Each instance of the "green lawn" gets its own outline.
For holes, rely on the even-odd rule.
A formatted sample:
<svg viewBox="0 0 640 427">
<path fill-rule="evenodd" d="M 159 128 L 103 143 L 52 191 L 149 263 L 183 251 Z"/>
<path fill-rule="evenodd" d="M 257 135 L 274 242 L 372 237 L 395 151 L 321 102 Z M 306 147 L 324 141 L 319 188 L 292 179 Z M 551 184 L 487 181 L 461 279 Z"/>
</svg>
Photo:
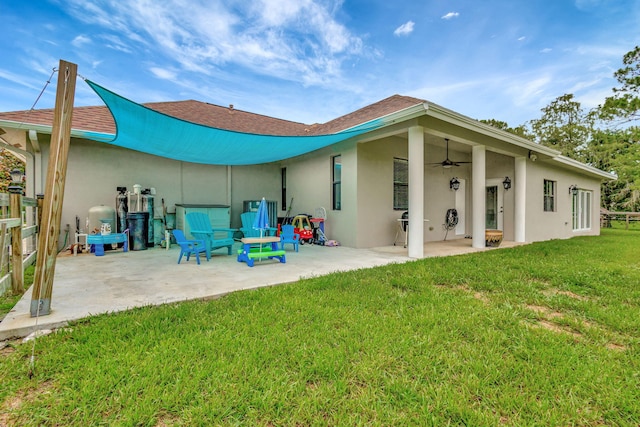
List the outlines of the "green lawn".
<svg viewBox="0 0 640 427">
<path fill-rule="evenodd" d="M 0 321 L 15 305 L 21 298 L 23 296 L 20 294 L 13 294 L 10 289 L 9 292 L 5 293 L 4 295 L 0 295 Z M 24 274 L 24 288 L 27 289 L 33 284 L 33 277 L 35 270 L 35 266 L 30 266 L 25 269 Z"/>
<path fill-rule="evenodd" d="M 621 230 L 604 230 L 602 236 L 549 242 L 461 256 L 430 259 L 308 279 L 291 284 L 234 293 L 217 300 L 146 308 L 91 318 L 37 341 L 34 376 L 29 376 L 32 344 L 15 345 L 0 357 L 0 425 L 69 426 L 110 425 L 166 426 L 170 425 L 325 426 L 433 426 L 456 425 L 481 426 L 640 426 L 640 233 Z"/>
</svg>

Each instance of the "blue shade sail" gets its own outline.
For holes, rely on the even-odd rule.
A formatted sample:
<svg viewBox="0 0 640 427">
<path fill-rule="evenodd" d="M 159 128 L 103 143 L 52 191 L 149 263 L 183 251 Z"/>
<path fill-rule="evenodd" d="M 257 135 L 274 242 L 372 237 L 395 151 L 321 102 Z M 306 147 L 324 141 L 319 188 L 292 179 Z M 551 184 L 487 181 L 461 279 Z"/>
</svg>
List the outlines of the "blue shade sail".
<svg viewBox="0 0 640 427">
<path fill-rule="evenodd" d="M 384 124 L 380 118 L 334 134 L 303 136 L 283 136 L 254 134 L 231 131 L 198 124 L 172 117 L 131 101 L 104 88 L 89 80 L 84 80 L 97 93 L 109 109 L 116 123 L 116 136 L 110 140 L 103 134 L 88 132 L 82 133 L 86 138 L 150 154 L 182 161 L 205 164 L 220 165 L 246 165 L 273 162 L 301 155 L 334 144 L 380 127 Z"/>
</svg>

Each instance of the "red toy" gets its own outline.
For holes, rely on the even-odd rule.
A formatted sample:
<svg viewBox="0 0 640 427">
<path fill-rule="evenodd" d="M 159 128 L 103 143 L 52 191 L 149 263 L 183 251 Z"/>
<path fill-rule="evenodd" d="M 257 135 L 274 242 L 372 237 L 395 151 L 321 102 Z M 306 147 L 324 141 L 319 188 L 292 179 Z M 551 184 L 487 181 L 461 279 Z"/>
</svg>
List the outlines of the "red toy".
<svg viewBox="0 0 640 427">
<path fill-rule="evenodd" d="M 299 240 L 300 244 L 304 244 L 305 242 L 312 243 L 314 239 L 313 232 L 313 228 L 311 224 L 309 219 L 309 215 L 303 214 L 299 214 L 293 218 L 292 223 L 294 227 L 294 234 L 299 235 Z"/>
</svg>

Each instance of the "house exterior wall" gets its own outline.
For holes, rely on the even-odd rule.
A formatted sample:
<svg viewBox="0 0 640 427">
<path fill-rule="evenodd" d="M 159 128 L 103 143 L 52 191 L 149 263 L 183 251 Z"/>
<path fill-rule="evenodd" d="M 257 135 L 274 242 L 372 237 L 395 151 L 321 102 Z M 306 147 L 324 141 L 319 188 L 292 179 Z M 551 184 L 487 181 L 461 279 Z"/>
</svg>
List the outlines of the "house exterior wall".
<svg viewBox="0 0 640 427">
<path fill-rule="evenodd" d="M 342 245 L 359 248 L 382 246 L 393 244 L 402 210 L 393 210 L 393 158 L 407 158 L 407 140 L 403 137 L 393 136 L 358 144 L 353 141 L 346 141 L 287 161 L 262 165 L 226 167 L 185 163 L 91 141 L 73 139 L 70 149 L 62 217 L 62 231 L 68 223 L 72 229 L 68 239 L 72 239 L 77 215 L 82 229 L 90 207 L 103 204 L 115 207 L 116 186 L 125 186 L 131 191 L 133 184 L 156 188 L 156 218 L 161 217 L 161 198 L 170 212 L 177 203 L 216 204 L 231 204 L 231 227 L 239 227 L 244 200 L 277 200 L 280 217 L 284 216 L 286 209 L 282 209 L 281 184 L 281 167 L 287 167 L 287 205 L 293 197 L 292 215 L 299 213 L 313 214 L 318 207 L 324 207 L 327 213 L 326 228 L 327 238 L 338 240 Z M 600 195 L 600 180 L 541 161 L 535 162 L 527 161 L 526 183 L 526 241 L 535 241 L 599 234 L 598 214 Z M 457 194 L 449 188 L 449 180 L 454 176 L 466 182 L 465 209 L 466 236 L 471 233 L 472 216 L 471 193 L 471 166 L 467 164 L 447 169 L 432 165 L 445 157 L 444 147 L 425 144 L 425 217 L 424 242 L 444 240 L 445 232 L 448 240 L 465 237 L 451 229 L 447 234 L 443 226 L 447 209 L 455 207 Z M 513 157 L 488 151 L 486 179 L 503 180 L 506 175 L 512 179 L 512 189 L 504 192 L 503 225 L 506 240 L 514 240 L 514 205 L 515 177 Z M 567 189 L 573 184 L 592 193 L 591 230 L 577 232 L 572 231 L 572 199 Z M 342 155 L 342 210 L 332 210 L 332 158 L 336 155 Z M 543 212 L 543 179 L 557 181 L 556 212 Z M 41 134 L 42 162 L 40 176 L 45 180 L 49 151 L 49 136 Z M 469 153 L 453 152 L 449 154 L 458 161 L 471 161 Z M 61 230 L 60 245 L 66 237 Z"/>
<path fill-rule="evenodd" d="M 280 168 L 278 164 L 269 163 L 271 164 L 244 166 L 234 166 L 230 167 L 231 182 L 230 194 L 231 198 L 231 226 L 238 229 L 241 225 L 240 215 L 243 211 L 243 205 L 244 201 L 264 199 L 277 202 L 278 216 L 282 215 L 282 206 L 280 200 Z"/>
<path fill-rule="evenodd" d="M 287 167 L 287 204 L 293 199 L 293 205 L 290 215 L 293 216 L 300 213 L 314 214 L 317 207 L 324 207 L 326 211 L 325 233 L 327 238 L 339 241 L 342 246 L 357 247 L 357 238 L 358 186 L 358 174 L 357 149 L 354 142 L 345 141 L 311 153 L 281 162 L 281 167 Z M 342 163 L 342 205 L 340 210 L 332 210 L 332 157 L 340 154 Z"/>
<path fill-rule="evenodd" d="M 547 163 L 538 161 L 539 162 L 527 162 L 526 227 L 526 242 L 540 241 L 558 238 L 568 238 L 580 235 L 600 235 L 599 215 L 600 201 L 600 180 L 568 171 Z M 591 229 L 587 231 L 573 231 L 572 204 L 572 197 L 569 193 L 570 185 L 577 185 L 580 189 L 592 191 L 591 212 Z M 556 210 L 552 212 L 545 212 L 543 204 L 544 198 L 544 179 L 556 181 Z"/>
<path fill-rule="evenodd" d="M 392 244 L 396 235 L 399 218 L 405 210 L 393 210 L 393 158 L 407 159 L 407 139 L 396 137 L 389 137 L 358 145 L 358 230 L 357 247 L 372 247 Z M 425 217 L 424 238 L 425 242 L 462 238 L 471 233 L 471 169 L 469 163 L 447 169 L 433 164 L 445 158 L 446 154 L 444 147 L 425 144 L 425 175 L 424 179 L 425 203 L 424 207 Z M 464 195 L 466 209 L 458 213 L 465 218 L 466 231 L 462 234 L 456 234 L 455 230 L 446 230 L 444 226 L 447 209 L 456 208 L 456 192 L 450 189 L 449 182 L 454 177 L 467 181 L 466 191 Z M 490 152 L 487 155 L 487 179 L 499 179 L 501 183 L 505 176 L 514 177 L 514 163 L 512 157 Z M 506 238 L 512 240 L 514 235 L 514 203 L 513 190 L 504 192 L 503 223 Z M 462 162 L 471 160 L 468 153 L 450 151 L 450 157 Z"/>
<path fill-rule="evenodd" d="M 64 243 L 65 236 L 64 229 L 66 224 L 70 224 L 69 242 L 73 237 L 76 216 L 80 217 L 80 227 L 85 229 L 85 220 L 91 207 L 102 205 L 115 207 L 116 187 L 123 186 L 132 192 L 134 184 L 139 184 L 144 188 L 156 188 L 154 204 L 155 218 L 162 218 L 162 198 L 169 212 L 175 212 L 175 203 L 231 205 L 231 227 L 239 227 L 244 200 L 259 200 L 263 197 L 269 200 L 279 200 L 279 165 L 238 166 L 234 167 L 198 164 L 177 161 L 91 141 L 72 139 L 69 151 L 61 224 L 60 246 Z M 50 135 L 40 135 L 42 154 L 42 179 L 46 180 Z"/>
</svg>

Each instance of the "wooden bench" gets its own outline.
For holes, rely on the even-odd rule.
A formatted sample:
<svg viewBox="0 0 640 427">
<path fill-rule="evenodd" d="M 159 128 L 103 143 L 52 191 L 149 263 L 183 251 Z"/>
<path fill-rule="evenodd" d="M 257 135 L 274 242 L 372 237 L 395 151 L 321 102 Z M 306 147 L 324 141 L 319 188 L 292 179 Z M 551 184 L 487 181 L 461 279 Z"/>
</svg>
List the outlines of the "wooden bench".
<svg viewBox="0 0 640 427">
<path fill-rule="evenodd" d="M 280 241 L 280 238 L 276 236 L 268 236 L 264 237 L 254 237 L 241 239 L 243 246 L 238 251 L 237 262 L 246 262 L 249 267 L 253 267 L 255 259 L 269 258 L 270 259 L 277 259 L 282 263 L 286 263 L 285 251 L 277 248 Z M 256 244 L 261 245 L 266 243 L 270 243 L 272 248 L 254 247 L 250 246 Z"/>
</svg>

